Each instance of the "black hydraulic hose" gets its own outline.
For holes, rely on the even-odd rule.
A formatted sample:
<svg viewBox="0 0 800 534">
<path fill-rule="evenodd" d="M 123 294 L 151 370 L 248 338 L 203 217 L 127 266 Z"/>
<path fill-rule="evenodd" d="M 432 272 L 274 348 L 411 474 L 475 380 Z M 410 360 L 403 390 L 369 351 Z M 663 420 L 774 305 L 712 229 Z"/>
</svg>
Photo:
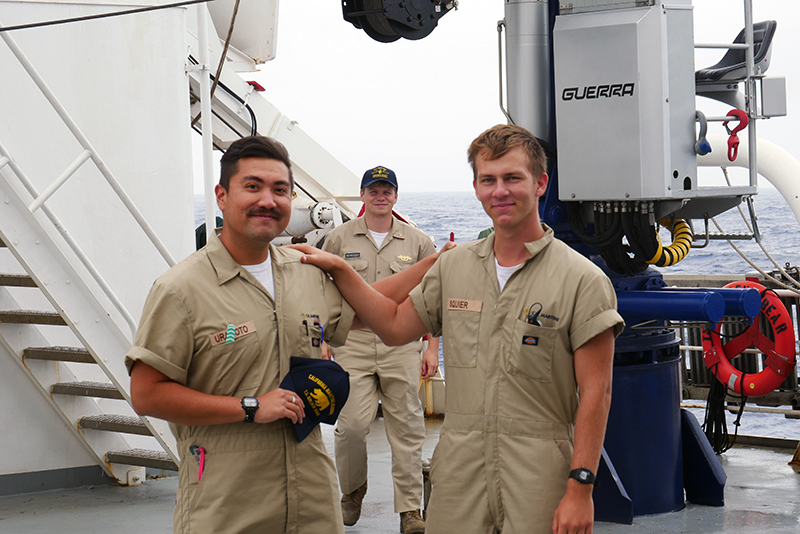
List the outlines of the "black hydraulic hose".
<svg viewBox="0 0 800 534">
<path fill-rule="evenodd" d="M 622 240 L 621 226 L 618 217 L 618 212 L 612 215 L 610 224 L 606 223 L 609 219 L 608 215 L 601 211 L 595 211 L 595 236 L 588 235 L 585 228 L 585 223 L 580 213 L 580 206 L 572 202 L 568 204 L 568 218 L 572 232 L 585 244 L 598 250 L 610 247 Z"/>
<path fill-rule="evenodd" d="M 637 218 L 637 214 L 634 212 L 626 212 L 622 214 L 622 224 L 624 232 L 628 239 L 628 244 L 634 255 L 634 257 L 643 262 L 651 257 L 647 257 L 640 244 L 639 234 L 635 219 Z"/>
</svg>

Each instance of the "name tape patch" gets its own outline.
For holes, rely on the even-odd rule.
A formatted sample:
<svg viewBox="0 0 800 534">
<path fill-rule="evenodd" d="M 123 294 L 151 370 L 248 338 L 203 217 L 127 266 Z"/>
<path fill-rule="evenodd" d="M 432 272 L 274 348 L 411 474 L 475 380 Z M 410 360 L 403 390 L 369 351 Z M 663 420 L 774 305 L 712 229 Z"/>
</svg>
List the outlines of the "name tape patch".
<svg viewBox="0 0 800 534">
<path fill-rule="evenodd" d="M 361 255 L 360 252 L 348 252 L 350 253 L 345 253 L 345 259 L 360 258 Z"/>
<path fill-rule="evenodd" d="M 478 312 L 482 311 L 482 301 L 474 300 L 448 299 L 448 310 L 460 310 Z"/>
<path fill-rule="evenodd" d="M 212 346 L 216 346 L 221 344 L 233 342 L 245 336 L 256 332 L 256 327 L 253 321 L 248 322 L 237 326 L 229 325 L 227 329 L 216 333 L 209 336 Z"/>
</svg>

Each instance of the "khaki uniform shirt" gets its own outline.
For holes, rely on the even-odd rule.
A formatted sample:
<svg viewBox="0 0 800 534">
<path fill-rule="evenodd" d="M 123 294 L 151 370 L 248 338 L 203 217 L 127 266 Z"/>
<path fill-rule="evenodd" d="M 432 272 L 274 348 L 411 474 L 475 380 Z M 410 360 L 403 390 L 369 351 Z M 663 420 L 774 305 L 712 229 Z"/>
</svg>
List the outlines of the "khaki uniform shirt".
<svg viewBox="0 0 800 534">
<path fill-rule="evenodd" d="M 354 314 L 331 281 L 320 269 L 300 263 L 300 252 L 270 246 L 275 292 L 274 297 L 244 268 L 236 263 L 216 236 L 212 236 L 207 247 L 189 256 L 158 279 L 149 293 L 135 342 L 125 359 L 129 370 L 135 361 L 142 361 L 182 385 L 209 394 L 238 397 L 262 395 L 276 388 L 289 370 L 289 356 L 321 358 L 320 334 L 334 347 L 345 342 Z M 175 521 L 175 533 L 216 532 L 342 532 L 342 524 L 333 464 L 325 449 L 318 427 L 301 443 L 297 443 L 288 418 L 267 424 L 237 423 L 208 426 L 171 425 L 181 459 Z M 205 467 L 200 478 L 198 447 L 205 449 Z"/>
<path fill-rule="evenodd" d="M 429 512 L 429 532 L 482 532 L 477 525 L 488 523 L 505 532 L 550 532 L 554 511 L 565 491 L 572 451 L 573 428 L 579 401 L 573 366 L 573 351 L 612 326 L 618 335 L 624 324 L 616 309 L 616 297 L 610 281 L 598 267 L 560 241 L 548 227 L 543 238 L 525 245 L 531 256 L 509 279 L 501 293 L 498 285 L 493 247 L 495 236 L 459 246 L 441 257 L 410 296 L 422 321 L 432 334 L 444 336 L 446 391 L 446 414 L 441 438 L 432 461 L 433 489 Z M 531 324 L 526 318 L 535 313 L 541 325 Z"/>
</svg>

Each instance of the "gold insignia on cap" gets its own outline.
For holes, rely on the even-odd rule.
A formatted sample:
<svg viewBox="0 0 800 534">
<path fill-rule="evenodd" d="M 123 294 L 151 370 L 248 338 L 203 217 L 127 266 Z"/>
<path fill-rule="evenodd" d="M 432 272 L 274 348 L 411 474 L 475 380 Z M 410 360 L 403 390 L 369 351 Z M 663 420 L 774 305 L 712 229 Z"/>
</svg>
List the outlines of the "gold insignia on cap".
<svg viewBox="0 0 800 534">
<path fill-rule="evenodd" d="M 303 393 L 316 416 L 318 416 L 329 407 L 329 416 L 335 412 L 336 405 L 335 396 L 326 383 L 313 374 L 309 374 L 308 379 L 316 383 L 321 388 L 314 388 L 313 391 L 305 390 Z"/>
<path fill-rule="evenodd" d="M 372 170 L 372 177 L 375 178 L 388 178 L 388 171 L 386 168 L 382 167 L 377 167 Z"/>
<path fill-rule="evenodd" d="M 313 403 L 317 409 L 321 411 L 326 409 L 330 405 L 330 401 L 323 391 L 316 387 L 310 394 L 313 399 Z"/>
<path fill-rule="evenodd" d="M 396 257 L 398 258 L 397 259 L 404 262 L 408 262 L 412 261 L 412 258 L 410 256 L 404 255 L 400 255 Z"/>
</svg>

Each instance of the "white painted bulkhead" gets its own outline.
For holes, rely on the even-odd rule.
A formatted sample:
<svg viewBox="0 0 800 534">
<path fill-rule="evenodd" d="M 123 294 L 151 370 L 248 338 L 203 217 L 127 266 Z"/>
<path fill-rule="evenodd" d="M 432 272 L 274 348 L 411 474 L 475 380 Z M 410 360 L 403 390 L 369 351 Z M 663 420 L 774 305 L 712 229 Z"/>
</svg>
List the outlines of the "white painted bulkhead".
<svg viewBox="0 0 800 534">
<path fill-rule="evenodd" d="M 194 16 L 194 11 L 179 7 L 101 19 L 16 30 L 8 32 L 67 110 L 174 258 L 179 260 L 194 251 L 192 161 L 186 57 L 186 16 Z M 83 165 L 47 202 L 137 322 L 150 284 L 169 267 L 91 161 Z M 0 435 L 4 436 L 0 475 L 97 465 L 94 460 L 11 355 L 0 346 Z M 40 192 L 44 191 L 83 150 L 3 41 L 0 40 L 0 142 Z M 0 1 L 0 23 L 3 27 L 168 4 L 164 1 Z M 42 309 L 49 303 L 34 288 L 8 291 L 22 308 Z M 41 330 L 51 343 L 73 345 L 65 328 L 45 327 Z M 24 199 L 34 200 L 6 165 L 0 171 Z M 0 272 L 19 272 L 20 268 L 7 251 L 1 250 Z M 110 314 L 124 332 L 130 330 L 110 304 Z M 65 243 L 52 225 L 47 232 L 59 244 Z M 125 354 L 114 354 L 107 357 L 122 359 Z M 70 283 L 64 280 L 49 283 Z"/>
</svg>

